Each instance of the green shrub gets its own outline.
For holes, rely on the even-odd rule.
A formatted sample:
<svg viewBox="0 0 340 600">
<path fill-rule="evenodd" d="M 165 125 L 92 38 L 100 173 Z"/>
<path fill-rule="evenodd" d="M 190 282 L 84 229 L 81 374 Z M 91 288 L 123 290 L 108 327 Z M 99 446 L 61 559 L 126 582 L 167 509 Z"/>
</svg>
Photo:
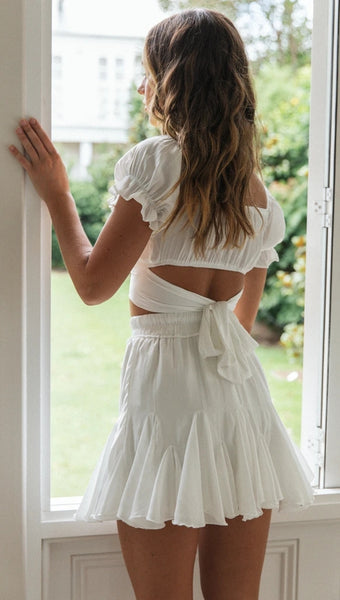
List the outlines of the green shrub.
<svg viewBox="0 0 340 600">
<path fill-rule="evenodd" d="M 297 313 L 296 319 L 292 322 L 285 325 L 280 339 L 281 343 L 286 349 L 290 358 L 295 359 L 301 358 L 303 351 L 304 329 L 304 307 L 305 285 L 306 253 L 306 236 L 302 235 L 292 239 L 295 249 L 295 258 L 294 269 L 292 272 L 278 271 L 277 276 L 284 297 L 291 298 L 294 302 L 296 307 Z"/>
<path fill-rule="evenodd" d="M 286 324 L 299 321 L 301 310 L 298 306 L 294 295 L 286 295 L 282 293 L 282 288 L 276 274 L 281 271 L 294 272 L 295 254 L 296 249 L 293 242 L 295 237 L 304 236 L 306 231 L 307 199 L 307 172 L 303 174 L 284 182 L 273 182 L 268 188 L 283 208 L 286 222 L 286 231 L 284 240 L 276 247 L 280 260 L 269 266 L 266 285 L 259 311 L 258 318 L 275 327 L 283 328 Z"/>
<path fill-rule="evenodd" d="M 90 242 L 94 244 L 104 223 L 109 210 L 105 204 L 103 194 L 100 193 L 92 181 L 71 181 L 70 186 L 71 192 L 75 200 L 80 218 Z M 52 263 L 53 267 L 61 267 L 63 264 L 55 233 L 53 230 L 52 239 Z"/>
<path fill-rule="evenodd" d="M 259 112 L 263 122 L 261 141 L 264 179 L 270 191 L 279 202 L 283 209 L 286 221 L 286 233 L 283 242 L 277 246 L 280 260 L 269 267 L 266 285 L 259 312 L 258 318 L 273 326 L 282 328 L 289 323 L 299 323 L 302 308 L 297 305 L 294 295 L 283 295 L 277 276 L 278 271 L 294 272 L 295 250 L 292 239 L 306 234 L 308 168 L 309 118 L 310 77 L 310 66 L 305 66 L 295 70 L 288 66 L 278 69 L 267 64 L 257 75 L 257 91 L 259 103 Z M 292 94 L 286 91 L 293 90 Z"/>
<path fill-rule="evenodd" d="M 70 181 L 70 186 L 71 192 L 75 200 L 80 219 L 87 235 L 91 243 L 95 243 L 109 213 L 109 208 L 107 204 L 108 192 L 108 188 L 113 182 L 113 178 L 114 166 L 116 162 L 125 151 L 125 146 L 114 146 L 112 150 L 109 154 L 105 154 L 96 159 L 88 169 L 91 177 L 91 181 Z M 60 268 L 64 266 L 60 250 L 54 230 L 52 232 L 52 268 Z"/>
</svg>

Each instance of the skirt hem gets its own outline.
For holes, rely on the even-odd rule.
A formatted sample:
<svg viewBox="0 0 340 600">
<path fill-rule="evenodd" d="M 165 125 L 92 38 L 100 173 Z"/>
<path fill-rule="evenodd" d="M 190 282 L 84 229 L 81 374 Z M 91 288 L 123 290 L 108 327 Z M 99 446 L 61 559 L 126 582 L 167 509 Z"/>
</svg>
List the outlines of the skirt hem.
<svg viewBox="0 0 340 600">
<path fill-rule="evenodd" d="M 167 515 L 160 521 L 155 521 L 151 519 L 147 519 L 145 515 L 135 515 L 131 516 L 107 514 L 99 514 L 81 518 L 75 515 L 75 520 L 93 523 L 115 521 L 120 520 L 132 527 L 144 529 L 161 529 L 165 527 L 166 522 L 170 521 L 173 525 L 191 528 L 202 528 L 208 525 L 228 526 L 227 521 L 242 516 L 242 521 L 245 522 L 261 517 L 263 514 L 263 510 L 274 510 L 278 512 L 292 513 L 299 512 L 306 510 L 313 505 L 314 498 L 304 505 L 288 504 L 283 501 L 263 504 L 256 513 L 245 515 L 239 512 L 231 515 L 225 516 L 225 521 L 222 521 L 207 517 L 204 522 L 198 522 L 194 523 L 189 519 L 176 519 L 175 516 Z"/>
</svg>

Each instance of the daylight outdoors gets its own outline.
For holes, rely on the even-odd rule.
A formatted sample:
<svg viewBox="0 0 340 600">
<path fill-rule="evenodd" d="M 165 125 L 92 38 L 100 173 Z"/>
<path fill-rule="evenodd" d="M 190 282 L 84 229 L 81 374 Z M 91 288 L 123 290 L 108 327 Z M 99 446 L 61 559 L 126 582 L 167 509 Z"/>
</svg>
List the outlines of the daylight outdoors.
<svg viewBox="0 0 340 600">
<path fill-rule="evenodd" d="M 260 343 L 257 351 L 267 376 L 275 406 L 295 442 L 299 444 L 301 409 L 305 249 L 308 161 L 311 24 L 311 0 L 163 0 L 127 1 L 117 15 L 109 0 L 97 0 L 95 19 L 92 3 L 86 0 L 53 0 L 52 125 L 53 138 L 68 168 L 72 191 L 88 237 L 93 244 L 109 213 L 107 201 L 116 161 L 132 145 L 157 132 L 148 125 L 136 87 L 140 81 L 143 38 L 151 25 L 175 10 L 203 6 L 221 11 L 235 21 L 246 43 L 251 61 L 257 93 L 263 180 L 284 211 L 287 225 L 285 240 L 277 247 L 281 261 L 270 266 L 264 295 L 253 334 Z M 64 267 L 55 237 L 53 232 L 52 259 L 52 358 L 51 411 L 51 497 L 81 496 L 118 412 L 120 367 L 129 331 L 128 280 L 109 302 L 89 308 L 78 298 Z"/>
</svg>

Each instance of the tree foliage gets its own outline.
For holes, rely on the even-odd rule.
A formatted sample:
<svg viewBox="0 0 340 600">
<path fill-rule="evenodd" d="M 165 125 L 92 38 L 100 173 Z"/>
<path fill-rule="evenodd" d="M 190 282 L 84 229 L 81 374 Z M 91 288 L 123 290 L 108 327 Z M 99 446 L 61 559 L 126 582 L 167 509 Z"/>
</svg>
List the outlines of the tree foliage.
<svg viewBox="0 0 340 600">
<path fill-rule="evenodd" d="M 296 305 L 300 310 L 300 316 L 293 322 L 286 324 L 280 339 L 281 343 L 286 349 L 291 359 L 301 359 L 303 351 L 304 331 L 304 308 L 305 286 L 306 252 L 306 235 L 291 238 L 295 248 L 295 260 L 293 272 L 278 271 L 277 275 L 283 295 L 289 297 L 293 298 Z"/>
<path fill-rule="evenodd" d="M 95 244 L 97 238 L 102 228 L 109 213 L 109 208 L 107 203 L 108 195 L 108 188 L 113 181 L 114 165 L 126 150 L 126 146 L 122 145 L 118 145 L 113 148 L 112 152 L 103 154 L 96 159 L 89 168 L 89 173 L 91 177 L 91 181 L 80 181 L 70 180 L 70 186 L 71 192 L 75 200 L 79 216 L 85 231 L 91 243 Z M 52 232 L 52 267 L 61 269 L 64 265 L 62 257 L 54 230 Z"/>
<path fill-rule="evenodd" d="M 294 272 L 295 248 L 291 240 L 296 237 L 303 236 L 306 232 L 308 170 L 310 71 L 310 67 L 304 66 L 295 71 L 287 66 L 279 70 L 268 64 L 258 75 L 256 81 L 261 129 L 262 164 L 264 180 L 273 196 L 278 200 L 284 211 L 286 222 L 286 234 L 284 240 L 277 248 L 281 262 L 272 264 L 269 269 L 265 291 L 259 312 L 259 318 L 274 326 L 281 328 L 292 322 L 297 323 L 301 322 L 302 309 L 297 302 L 294 294 L 289 295 L 282 292 L 282 287 L 277 277 L 277 271 Z"/>
<path fill-rule="evenodd" d="M 290 64 L 295 68 L 308 62 L 311 43 L 311 26 L 300 0 L 283 0 L 279 2 L 273 0 L 158 0 L 161 7 L 166 12 L 190 8 L 201 7 L 220 11 L 236 23 L 249 49 L 256 67 L 260 65 L 263 59 L 270 59 L 280 65 Z"/>
<path fill-rule="evenodd" d="M 130 118 L 129 137 L 129 141 L 131 144 L 135 144 L 147 138 L 155 135 L 159 135 L 159 130 L 154 127 L 150 124 L 145 112 L 142 96 L 138 93 L 135 85 L 131 88 L 130 105 L 129 114 Z"/>
</svg>

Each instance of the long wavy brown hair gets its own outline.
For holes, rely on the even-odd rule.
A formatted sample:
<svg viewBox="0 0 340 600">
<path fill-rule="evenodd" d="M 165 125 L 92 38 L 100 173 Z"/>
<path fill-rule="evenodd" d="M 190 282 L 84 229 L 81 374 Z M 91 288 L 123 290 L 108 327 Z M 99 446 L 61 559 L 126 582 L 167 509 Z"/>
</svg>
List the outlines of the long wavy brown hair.
<svg viewBox="0 0 340 600">
<path fill-rule="evenodd" d="M 144 50 L 144 62 L 154 85 L 154 92 L 149 109 L 160 125 L 163 134 L 167 134 L 179 142 L 182 153 L 182 166 L 180 178 L 175 187 L 180 184 L 178 199 L 174 208 L 164 225 L 165 230 L 177 219 L 184 216 L 193 229 L 194 247 L 197 254 L 203 254 L 208 240 L 213 232 L 214 247 L 224 241 L 224 246 L 242 246 L 246 237 L 255 235 L 247 206 L 252 203 L 250 191 L 250 181 L 254 172 L 260 171 L 258 157 L 255 118 L 255 97 L 245 47 L 237 30 L 231 21 L 221 13 L 205 9 L 184 10 L 167 18 L 152 28 L 147 37 Z"/>
</svg>

